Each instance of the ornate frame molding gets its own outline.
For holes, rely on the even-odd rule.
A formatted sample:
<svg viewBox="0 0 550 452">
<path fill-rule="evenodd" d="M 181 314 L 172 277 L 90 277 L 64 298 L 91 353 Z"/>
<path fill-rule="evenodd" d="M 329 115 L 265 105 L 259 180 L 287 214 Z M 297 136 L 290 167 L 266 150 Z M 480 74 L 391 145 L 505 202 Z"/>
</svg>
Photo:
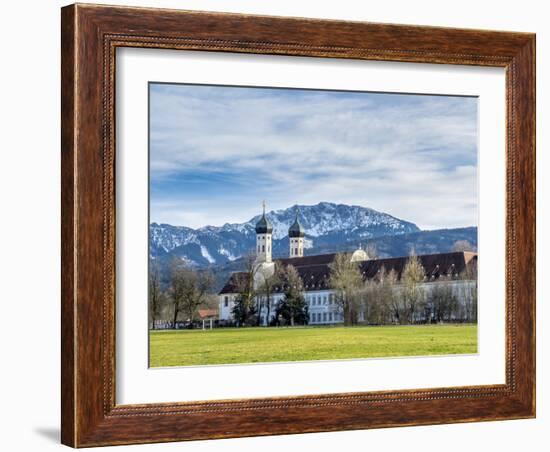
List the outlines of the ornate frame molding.
<svg viewBox="0 0 550 452">
<path fill-rule="evenodd" d="M 62 9 L 62 429 L 62 442 L 73 447 L 338 430 L 533 417 L 535 413 L 535 39 L 533 34 L 499 32 L 210 13 L 84 5 L 72 5 Z M 119 406 L 115 404 L 115 106 L 115 68 L 117 47 L 142 47 L 171 49 L 270 54 L 506 67 L 507 143 L 506 266 L 506 383 L 502 385 L 236 400 Z"/>
</svg>

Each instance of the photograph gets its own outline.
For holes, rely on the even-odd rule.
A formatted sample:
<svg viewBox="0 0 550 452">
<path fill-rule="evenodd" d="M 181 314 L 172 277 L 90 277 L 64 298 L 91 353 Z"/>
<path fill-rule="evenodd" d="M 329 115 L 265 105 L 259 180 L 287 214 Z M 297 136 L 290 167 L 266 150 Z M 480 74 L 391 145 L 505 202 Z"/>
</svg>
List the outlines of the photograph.
<svg viewBox="0 0 550 452">
<path fill-rule="evenodd" d="M 478 97 L 470 96 L 245 86 L 230 86 L 149 82 L 149 367 L 239 364 L 471 354 L 477 354 L 478 290 L 477 280 L 478 244 Z"/>
</svg>

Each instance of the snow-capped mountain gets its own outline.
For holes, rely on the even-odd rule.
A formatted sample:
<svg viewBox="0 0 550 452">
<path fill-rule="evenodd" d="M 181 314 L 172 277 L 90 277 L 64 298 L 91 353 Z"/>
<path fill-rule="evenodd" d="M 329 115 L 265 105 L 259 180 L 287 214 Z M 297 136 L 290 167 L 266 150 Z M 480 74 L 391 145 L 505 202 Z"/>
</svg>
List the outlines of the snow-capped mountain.
<svg viewBox="0 0 550 452">
<path fill-rule="evenodd" d="M 419 231 L 418 227 L 414 224 L 365 207 L 322 202 L 312 206 L 300 205 L 265 213 L 273 227 L 273 257 L 286 257 L 288 252 L 288 228 L 294 220 L 297 209 L 299 213 L 299 219 L 306 232 L 306 247 L 314 254 L 314 248 L 332 246 L 360 240 L 367 241 L 376 237 L 405 234 Z M 198 229 L 154 223 L 150 224 L 150 254 L 152 258 L 177 257 L 193 265 L 199 266 L 218 265 L 233 261 L 253 250 L 255 246 L 255 225 L 260 217 L 259 215 L 245 223 L 239 224 L 226 224 L 220 227 L 206 226 Z"/>
</svg>

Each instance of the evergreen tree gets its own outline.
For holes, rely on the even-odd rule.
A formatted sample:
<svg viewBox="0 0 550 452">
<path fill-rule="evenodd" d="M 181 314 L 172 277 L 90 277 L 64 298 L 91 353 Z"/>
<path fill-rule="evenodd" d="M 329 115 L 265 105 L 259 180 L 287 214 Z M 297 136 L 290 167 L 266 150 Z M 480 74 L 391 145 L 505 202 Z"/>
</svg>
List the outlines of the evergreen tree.
<svg viewBox="0 0 550 452">
<path fill-rule="evenodd" d="M 240 293 L 236 298 L 231 312 L 238 326 L 243 326 L 255 321 L 254 320 L 257 313 L 256 306 L 252 299 L 246 296 L 246 294 Z"/>
<path fill-rule="evenodd" d="M 295 267 L 289 264 L 285 270 L 284 297 L 278 305 L 276 312 L 276 317 L 284 320 L 285 324 L 293 326 L 297 324 L 302 325 L 308 324 L 309 316 L 308 307 L 303 292 L 303 285 L 301 277 Z"/>
</svg>

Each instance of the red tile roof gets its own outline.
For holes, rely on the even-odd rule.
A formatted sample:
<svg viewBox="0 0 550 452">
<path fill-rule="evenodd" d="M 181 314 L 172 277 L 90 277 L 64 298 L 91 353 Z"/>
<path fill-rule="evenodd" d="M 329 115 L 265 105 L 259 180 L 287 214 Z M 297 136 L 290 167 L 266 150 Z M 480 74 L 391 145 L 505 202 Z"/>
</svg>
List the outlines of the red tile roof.
<svg viewBox="0 0 550 452">
<path fill-rule="evenodd" d="M 203 319 L 211 317 L 217 317 L 218 315 L 218 310 L 216 309 L 199 309 L 198 312 L 200 318 Z"/>
</svg>

